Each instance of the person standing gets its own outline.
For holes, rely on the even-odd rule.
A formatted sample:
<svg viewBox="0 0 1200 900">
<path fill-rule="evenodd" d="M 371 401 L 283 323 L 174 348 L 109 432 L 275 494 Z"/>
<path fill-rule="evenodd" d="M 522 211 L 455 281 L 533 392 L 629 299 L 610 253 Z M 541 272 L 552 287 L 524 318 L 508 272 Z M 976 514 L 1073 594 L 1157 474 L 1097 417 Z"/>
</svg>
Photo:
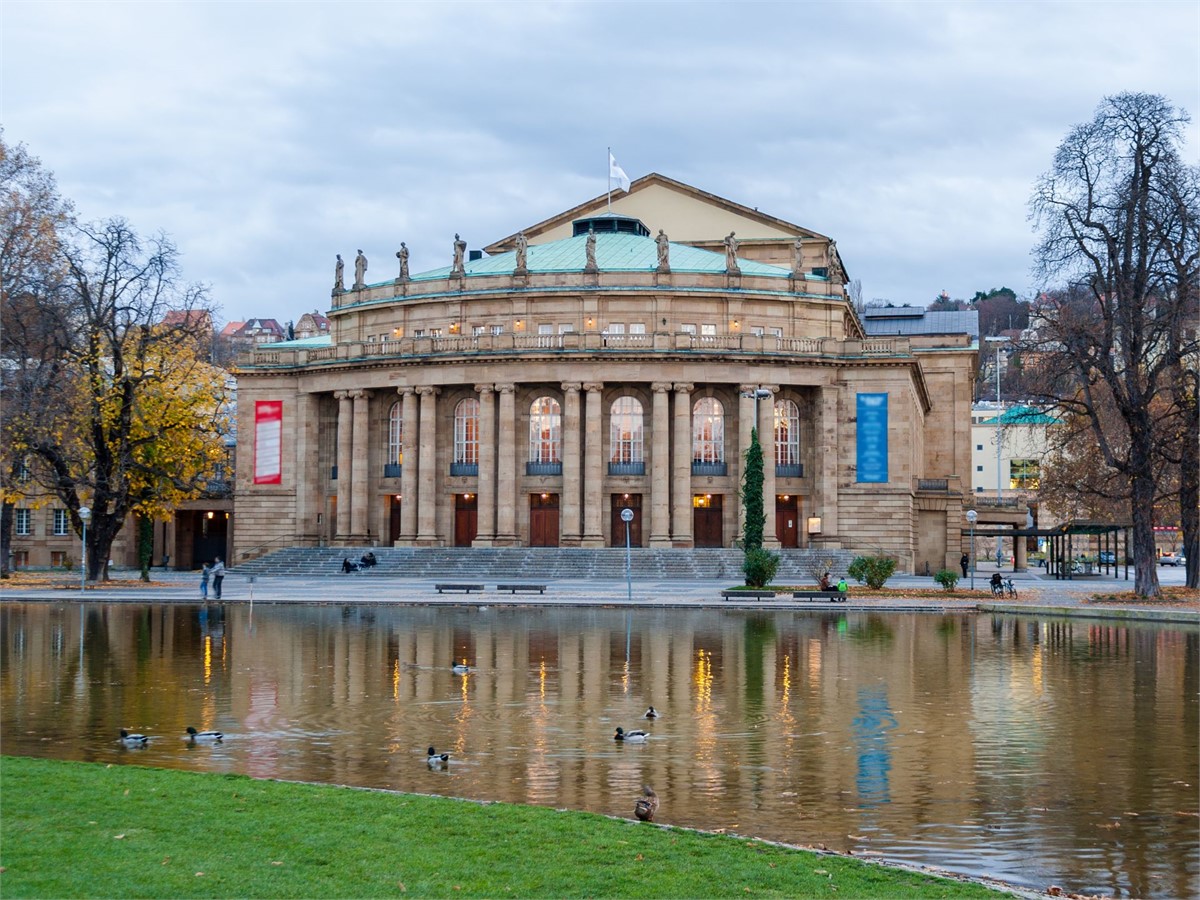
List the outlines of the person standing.
<svg viewBox="0 0 1200 900">
<path fill-rule="evenodd" d="M 225 574 L 225 568 L 220 557 L 216 557 L 211 569 L 214 594 L 216 600 L 222 599 L 222 584 Z"/>
<path fill-rule="evenodd" d="M 960 560 L 960 564 L 962 572 L 962 575 L 964 579 L 968 576 L 968 572 L 970 560 L 968 553 L 963 553 Z"/>
<path fill-rule="evenodd" d="M 203 563 L 201 573 L 200 588 L 202 599 L 207 599 L 208 595 L 209 582 L 211 573 L 210 568 L 207 563 Z"/>
</svg>

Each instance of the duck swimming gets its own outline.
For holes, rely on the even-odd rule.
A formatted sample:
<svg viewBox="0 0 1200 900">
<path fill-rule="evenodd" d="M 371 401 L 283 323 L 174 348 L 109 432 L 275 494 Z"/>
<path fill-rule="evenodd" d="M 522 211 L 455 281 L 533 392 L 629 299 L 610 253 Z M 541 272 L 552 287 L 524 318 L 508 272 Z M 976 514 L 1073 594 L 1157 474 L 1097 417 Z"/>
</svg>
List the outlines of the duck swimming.
<svg viewBox="0 0 1200 900">
<path fill-rule="evenodd" d="M 149 737 L 142 734 L 132 734 L 122 728 L 120 732 L 122 742 L 125 746 L 139 748 L 148 746 Z"/>
<path fill-rule="evenodd" d="M 659 714 L 653 706 L 649 706 L 643 718 L 652 719 L 659 717 Z"/>
<path fill-rule="evenodd" d="M 427 763 L 430 768 L 441 768 L 446 766 L 450 758 L 450 753 L 444 753 L 438 754 L 433 746 L 428 747 Z"/>
<path fill-rule="evenodd" d="M 643 789 L 643 796 L 636 801 L 635 806 L 635 814 L 636 818 L 642 821 L 652 821 L 654 816 L 657 811 L 659 803 L 659 799 L 654 791 L 649 785 L 645 785 Z"/>
<path fill-rule="evenodd" d="M 613 740 L 620 742 L 631 742 L 635 743 L 644 742 L 648 739 L 649 734 L 642 730 L 632 730 L 628 732 L 624 731 L 622 727 L 617 727 Z"/>
<path fill-rule="evenodd" d="M 186 728 L 187 733 L 183 739 L 193 742 L 201 742 L 214 743 L 223 741 L 224 734 L 219 731 L 197 731 L 192 725 Z"/>
<path fill-rule="evenodd" d="M 454 663 L 452 666 L 452 671 L 454 674 L 465 675 L 470 673 L 471 669 L 466 663 Z"/>
</svg>

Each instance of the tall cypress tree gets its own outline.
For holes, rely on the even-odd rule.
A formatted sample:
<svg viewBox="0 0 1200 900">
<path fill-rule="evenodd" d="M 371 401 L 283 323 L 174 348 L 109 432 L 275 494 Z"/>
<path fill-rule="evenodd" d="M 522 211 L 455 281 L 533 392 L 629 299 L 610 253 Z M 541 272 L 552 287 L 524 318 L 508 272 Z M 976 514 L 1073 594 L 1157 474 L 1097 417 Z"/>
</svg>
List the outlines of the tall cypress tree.
<svg viewBox="0 0 1200 900">
<path fill-rule="evenodd" d="M 745 515 L 743 538 L 743 549 L 748 552 L 762 548 L 765 519 L 763 500 L 764 469 L 763 454 L 756 428 L 752 428 L 750 442 L 746 455 L 743 478 L 742 493 Z"/>
</svg>

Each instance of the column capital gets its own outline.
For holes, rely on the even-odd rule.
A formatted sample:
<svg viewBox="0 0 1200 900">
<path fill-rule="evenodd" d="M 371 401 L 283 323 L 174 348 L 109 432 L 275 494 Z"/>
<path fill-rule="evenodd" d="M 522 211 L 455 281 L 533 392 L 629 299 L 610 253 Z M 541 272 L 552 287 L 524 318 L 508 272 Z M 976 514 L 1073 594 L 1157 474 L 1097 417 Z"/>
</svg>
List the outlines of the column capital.
<svg viewBox="0 0 1200 900">
<path fill-rule="evenodd" d="M 350 397 L 353 399 L 362 399 L 371 397 L 371 391 L 364 389 L 355 389 L 348 392 Z"/>
<path fill-rule="evenodd" d="M 604 387 L 604 382 L 590 382 L 588 383 L 583 383 L 582 386 L 583 390 L 589 393 L 597 393 L 603 391 Z"/>
<path fill-rule="evenodd" d="M 432 386 L 424 386 L 416 388 L 417 394 L 423 397 L 432 395 L 433 396 L 437 396 L 440 392 L 439 388 Z"/>
<path fill-rule="evenodd" d="M 755 392 L 759 386 L 755 384 L 742 384 L 738 386 L 739 394 L 750 399 L 752 399 Z"/>
<path fill-rule="evenodd" d="M 666 393 L 672 389 L 672 383 L 668 382 L 653 382 L 651 386 L 652 391 L 656 393 Z"/>
<path fill-rule="evenodd" d="M 513 383 L 495 384 L 495 390 L 502 394 L 514 394 L 516 386 Z"/>
<path fill-rule="evenodd" d="M 567 382 L 560 385 L 561 389 L 566 393 L 576 393 L 580 391 L 581 387 L 581 383 L 577 382 Z"/>
<path fill-rule="evenodd" d="M 340 401 L 344 400 L 349 399 L 351 395 L 349 391 L 345 390 L 338 390 L 333 393 L 334 398 Z"/>
<path fill-rule="evenodd" d="M 759 386 L 759 389 L 769 391 L 773 395 L 777 395 L 780 390 L 780 385 L 776 384 L 775 385 L 769 384 L 764 384 Z"/>
<path fill-rule="evenodd" d="M 415 389 L 411 386 L 400 386 L 396 388 L 396 393 L 403 397 L 406 396 L 412 395 L 415 393 Z"/>
<path fill-rule="evenodd" d="M 674 383 L 674 389 L 677 393 L 686 394 L 690 394 L 694 389 L 694 383 Z"/>
<path fill-rule="evenodd" d="M 476 384 L 473 388 L 476 392 L 482 395 L 484 394 L 493 393 L 496 387 L 492 384 Z"/>
</svg>

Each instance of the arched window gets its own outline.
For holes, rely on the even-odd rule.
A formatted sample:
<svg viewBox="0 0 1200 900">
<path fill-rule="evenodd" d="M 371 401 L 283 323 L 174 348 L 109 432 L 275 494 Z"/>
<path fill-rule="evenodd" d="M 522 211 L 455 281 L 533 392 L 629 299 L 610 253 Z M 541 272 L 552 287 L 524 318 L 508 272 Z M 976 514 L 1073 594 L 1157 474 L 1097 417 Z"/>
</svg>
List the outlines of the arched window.
<svg viewBox="0 0 1200 900">
<path fill-rule="evenodd" d="M 538 397 L 531 405 L 529 421 L 529 458 L 527 466 L 527 474 L 561 474 L 561 453 L 562 423 L 561 408 L 558 401 L 548 396 Z"/>
<path fill-rule="evenodd" d="M 799 409 L 796 403 L 787 399 L 775 401 L 774 410 L 774 438 L 776 474 L 783 477 L 799 477 L 803 474 L 800 456 Z"/>
<path fill-rule="evenodd" d="M 693 408 L 693 474 L 725 474 L 724 447 L 724 419 L 723 406 L 716 398 L 705 397 L 696 401 Z"/>
<path fill-rule="evenodd" d="M 643 407 L 637 399 L 631 396 L 619 397 L 612 405 L 610 419 L 610 443 L 611 451 L 609 469 L 610 475 L 645 475 L 644 454 L 644 430 Z"/>
<path fill-rule="evenodd" d="M 479 423 L 479 400 L 471 397 L 460 401 L 455 408 L 454 421 L 454 460 L 451 467 L 451 475 L 478 475 Z"/>
<path fill-rule="evenodd" d="M 384 477 L 397 477 L 401 475 L 401 467 L 403 463 L 403 428 L 402 403 L 397 401 L 390 407 L 388 422 L 387 454 L 384 463 Z"/>
</svg>

